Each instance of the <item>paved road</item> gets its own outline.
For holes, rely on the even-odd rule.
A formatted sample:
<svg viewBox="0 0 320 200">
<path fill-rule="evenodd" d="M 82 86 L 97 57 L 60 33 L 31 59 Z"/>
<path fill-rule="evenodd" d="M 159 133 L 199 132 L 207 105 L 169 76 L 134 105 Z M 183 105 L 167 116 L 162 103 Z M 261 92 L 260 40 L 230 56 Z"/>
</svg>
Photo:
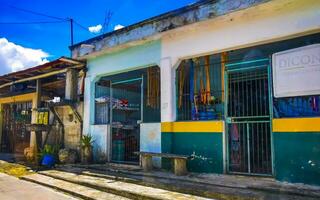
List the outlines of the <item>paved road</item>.
<svg viewBox="0 0 320 200">
<path fill-rule="evenodd" d="M 17 179 L 17 178 L 1 173 L 0 174 L 0 200 L 75 200 L 77 199 L 66 195 L 62 193 L 56 192 L 56 191 L 36 184 Z"/>
</svg>

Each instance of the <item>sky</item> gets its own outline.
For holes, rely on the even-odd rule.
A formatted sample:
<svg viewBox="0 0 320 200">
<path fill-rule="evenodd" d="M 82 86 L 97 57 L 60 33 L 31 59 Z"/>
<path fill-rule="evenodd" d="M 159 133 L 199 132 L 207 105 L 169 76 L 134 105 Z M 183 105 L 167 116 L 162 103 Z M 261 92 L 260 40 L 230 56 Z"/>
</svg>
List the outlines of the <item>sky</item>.
<svg viewBox="0 0 320 200">
<path fill-rule="evenodd" d="M 70 44 L 70 22 L 59 20 L 70 18 L 75 19 L 74 30 L 74 44 L 99 35 L 105 32 L 109 32 L 149 18 L 187 5 L 195 2 L 198 0 L 44 0 L 0 0 L 0 75 L 36 66 L 63 56 L 70 56 L 70 52 L 68 48 Z M 103 26 L 108 13 L 112 13 L 108 27 Z M 50 18 L 45 16 L 32 14 L 23 10 L 32 11 L 38 13 L 51 16 L 57 18 Z M 18 24 L 16 23 L 28 23 L 30 22 L 55 22 L 52 23 Z"/>
</svg>

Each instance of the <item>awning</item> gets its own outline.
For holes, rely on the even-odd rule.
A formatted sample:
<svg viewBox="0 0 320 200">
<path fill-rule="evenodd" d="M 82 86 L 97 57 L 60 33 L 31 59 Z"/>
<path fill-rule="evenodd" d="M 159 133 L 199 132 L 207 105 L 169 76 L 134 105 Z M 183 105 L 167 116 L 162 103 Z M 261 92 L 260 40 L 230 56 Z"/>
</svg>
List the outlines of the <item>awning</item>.
<svg viewBox="0 0 320 200">
<path fill-rule="evenodd" d="M 85 64 L 85 62 L 76 60 L 69 58 L 65 57 L 61 57 L 61 58 L 55 60 L 47 63 L 30 68 L 16 72 L 15 72 L 1 76 L 0 77 L 0 88 L 1 88 L 12 85 L 16 83 L 27 81 L 34 80 L 65 72 L 68 69 L 73 68 L 80 69 L 84 68 Z"/>
</svg>

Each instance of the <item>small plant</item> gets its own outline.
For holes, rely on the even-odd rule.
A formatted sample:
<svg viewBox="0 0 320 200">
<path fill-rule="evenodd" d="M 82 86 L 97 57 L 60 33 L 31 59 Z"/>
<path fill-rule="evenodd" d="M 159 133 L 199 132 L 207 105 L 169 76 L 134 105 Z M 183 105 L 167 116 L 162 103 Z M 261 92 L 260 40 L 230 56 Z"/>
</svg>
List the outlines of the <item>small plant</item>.
<svg viewBox="0 0 320 200">
<path fill-rule="evenodd" d="M 82 151 L 81 152 L 82 158 L 82 162 L 86 164 L 88 164 L 92 162 L 93 154 L 93 144 L 94 140 L 92 136 L 89 134 L 85 135 L 83 135 L 80 141 L 81 143 L 81 147 Z"/>
<path fill-rule="evenodd" d="M 93 141 L 94 143 L 93 137 L 89 134 L 87 135 L 83 135 L 81 139 L 81 145 L 82 149 L 87 148 L 88 148 L 92 147 Z"/>
<path fill-rule="evenodd" d="M 39 155 L 40 159 L 42 159 L 44 155 L 50 155 L 56 157 L 57 157 L 59 149 L 60 149 L 58 145 L 45 145 L 40 151 Z"/>
<path fill-rule="evenodd" d="M 57 160 L 58 154 L 60 148 L 59 145 L 53 145 L 55 146 L 49 145 L 45 145 L 40 151 L 39 155 L 38 155 L 40 159 L 42 165 L 50 167 L 53 167 L 55 164 Z"/>
</svg>

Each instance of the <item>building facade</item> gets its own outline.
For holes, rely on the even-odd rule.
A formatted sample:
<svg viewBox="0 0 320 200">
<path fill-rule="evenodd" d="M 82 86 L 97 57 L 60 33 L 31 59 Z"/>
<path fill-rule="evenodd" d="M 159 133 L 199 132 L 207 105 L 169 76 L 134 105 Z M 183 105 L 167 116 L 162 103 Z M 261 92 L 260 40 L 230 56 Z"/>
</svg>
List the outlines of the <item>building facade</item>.
<svg viewBox="0 0 320 200">
<path fill-rule="evenodd" d="M 320 4 L 317 0 L 300 1 L 296 0 L 238 1 L 202 1 L 188 6 L 77 44 L 71 47 L 74 58 L 87 60 L 87 75 L 85 81 L 83 134 L 92 134 L 96 141 L 94 149 L 96 160 L 102 162 L 139 163 L 139 158 L 132 153 L 136 151 L 144 151 L 193 155 L 193 159 L 187 162 L 188 171 L 270 176 L 282 181 L 320 185 L 320 130 L 319 91 L 320 79 L 318 75 L 319 68 L 320 18 L 319 12 Z M 165 160 L 155 159 L 154 166 L 166 168 L 170 163 Z"/>
<path fill-rule="evenodd" d="M 16 159 L 23 159 L 33 160 L 37 158 L 37 151 L 43 148 L 47 144 L 80 151 L 80 140 L 82 132 L 83 99 L 81 89 L 78 90 L 78 83 L 82 82 L 84 75 L 84 70 L 85 63 L 64 57 L 52 61 L 44 64 L 20 71 L 0 76 L 0 153 L 4 153 L 13 154 Z"/>
</svg>

